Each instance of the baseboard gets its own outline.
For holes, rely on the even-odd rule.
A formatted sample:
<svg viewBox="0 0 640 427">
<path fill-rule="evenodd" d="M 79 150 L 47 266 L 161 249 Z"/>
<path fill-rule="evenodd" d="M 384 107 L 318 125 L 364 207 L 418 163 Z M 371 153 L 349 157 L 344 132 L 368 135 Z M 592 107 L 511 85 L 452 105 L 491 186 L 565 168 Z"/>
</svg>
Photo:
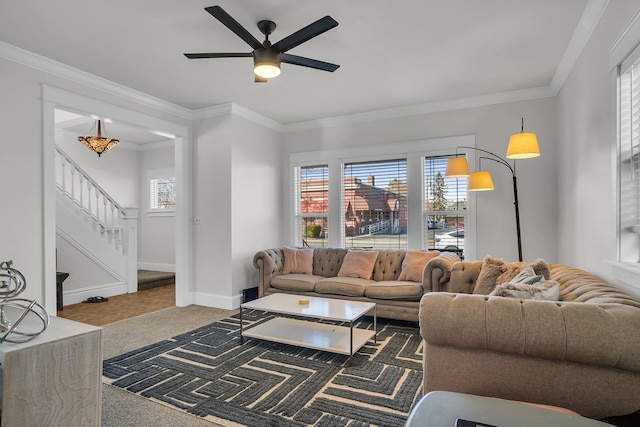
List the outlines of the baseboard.
<svg viewBox="0 0 640 427">
<path fill-rule="evenodd" d="M 148 262 L 138 262 L 138 270 L 146 270 L 164 272 L 171 272 L 176 273 L 176 268 L 175 264 L 156 263 Z"/>
<path fill-rule="evenodd" d="M 218 295 L 199 292 L 193 292 L 193 304 L 198 305 L 215 308 L 218 308 L 231 310 L 239 308 L 242 301 L 242 294 L 235 295 L 231 297 L 227 296 Z"/>
<path fill-rule="evenodd" d="M 90 297 L 100 296 L 107 297 L 124 294 L 128 293 L 128 288 L 125 282 L 116 282 L 114 283 L 93 286 L 65 291 L 63 294 L 63 306 L 80 303 Z"/>
</svg>

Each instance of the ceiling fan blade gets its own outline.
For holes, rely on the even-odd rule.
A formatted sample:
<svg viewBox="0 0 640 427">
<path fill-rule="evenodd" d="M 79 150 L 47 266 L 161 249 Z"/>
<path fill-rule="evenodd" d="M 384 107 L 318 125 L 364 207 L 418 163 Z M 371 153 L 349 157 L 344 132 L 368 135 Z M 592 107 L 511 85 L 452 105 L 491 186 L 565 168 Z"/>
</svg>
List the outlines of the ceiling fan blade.
<svg viewBox="0 0 640 427">
<path fill-rule="evenodd" d="M 195 59 L 218 58 L 224 58 L 245 57 L 251 57 L 254 55 L 251 53 L 185 53 L 184 55 L 190 59 Z"/>
<path fill-rule="evenodd" d="M 285 52 L 319 35 L 337 26 L 339 23 L 329 16 L 326 16 L 305 27 L 286 37 L 273 45 L 275 49 L 281 52 Z"/>
<path fill-rule="evenodd" d="M 217 19 L 224 25 L 251 46 L 254 50 L 263 47 L 261 42 L 259 41 L 247 30 L 225 11 L 219 6 L 205 7 L 205 10 Z"/>
<path fill-rule="evenodd" d="M 263 77 L 261 77 L 257 75 L 255 75 L 254 83 L 267 83 L 268 81 L 268 79 Z"/>
<path fill-rule="evenodd" d="M 333 72 L 341 66 L 339 65 L 317 60 L 299 56 L 288 54 L 282 54 L 281 58 L 281 62 L 302 66 L 325 71 Z"/>
</svg>

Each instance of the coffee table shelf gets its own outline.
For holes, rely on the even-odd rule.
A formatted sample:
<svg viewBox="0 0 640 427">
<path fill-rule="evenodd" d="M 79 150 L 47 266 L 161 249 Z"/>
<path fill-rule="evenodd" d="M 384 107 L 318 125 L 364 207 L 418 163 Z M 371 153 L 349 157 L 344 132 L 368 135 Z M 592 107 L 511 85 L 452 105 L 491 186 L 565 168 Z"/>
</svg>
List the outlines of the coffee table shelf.
<svg viewBox="0 0 640 427">
<path fill-rule="evenodd" d="M 323 350 L 346 355 L 351 355 L 350 330 L 353 330 L 353 348 L 356 353 L 368 340 L 374 337 L 376 331 L 312 322 L 281 317 L 277 317 L 268 321 L 244 331 L 243 336 L 267 340 L 319 350 Z"/>
<path fill-rule="evenodd" d="M 242 344 L 244 336 L 342 354 L 352 356 L 372 338 L 376 339 L 377 324 L 375 303 L 344 300 L 316 297 L 302 297 L 291 294 L 272 294 L 262 298 L 242 304 L 240 308 L 240 335 Z M 298 316 L 304 319 L 296 319 L 285 317 L 276 317 L 260 324 L 244 329 L 243 324 L 243 309 L 252 309 L 279 314 L 285 314 Z M 374 325 L 373 330 L 352 327 L 354 322 L 366 314 L 372 312 L 374 319 Z M 320 322 L 316 320 L 328 320 L 348 323 L 348 326 Z M 299 299 L 308 299 L 308 304 L 299 304 Z M 305 317 L 316 321 L 304 320 Z"/>
</svg>

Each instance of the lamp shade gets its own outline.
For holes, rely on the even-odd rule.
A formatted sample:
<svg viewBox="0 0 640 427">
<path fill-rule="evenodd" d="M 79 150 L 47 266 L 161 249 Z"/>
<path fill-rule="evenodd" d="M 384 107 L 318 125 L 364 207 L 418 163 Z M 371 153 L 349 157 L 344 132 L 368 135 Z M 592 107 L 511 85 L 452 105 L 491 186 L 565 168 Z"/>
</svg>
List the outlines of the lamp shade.
<svg viewBox="0 0 640 427">
<path fill-rule="evenodd" d="M 466 157 L 452 157 L 448 159 L 447 167 L 445 173 L 445 178 L 459 178 L 466 177 L 470 176 L 470 173 L 468 163 Z"/>
<path fill-rule="evenodd" d="M 489 171 L 477 171 L 470 174 L 467 190 L 469 191 L 487 191 L 494 190 L 494 186 L 493 182 L 492 177 Z"/>
<path fill-rule="evenodd" d="M 511 136 L 507 152 L 506 157 L 510 159 L 525 159 L 540 156 L 540 151 L 536 134 L 535 133 L 521 132 Z"/>
<path fill-rule="evenodd" d="M 268 79 L 278 76 L 281 72 L 280 67 L 281 59 L 281 55 L 278 51 L 271 49 L 254 50 L 254 72 L 257 76 Z"/>
</svg>

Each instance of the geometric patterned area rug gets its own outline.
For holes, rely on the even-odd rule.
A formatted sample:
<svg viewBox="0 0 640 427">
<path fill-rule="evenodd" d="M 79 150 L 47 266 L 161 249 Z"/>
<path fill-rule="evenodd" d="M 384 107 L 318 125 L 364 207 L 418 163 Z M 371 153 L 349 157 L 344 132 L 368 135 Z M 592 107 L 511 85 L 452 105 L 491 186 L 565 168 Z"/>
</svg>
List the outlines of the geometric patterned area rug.
<svg viewBox="0 0 640 427">
<path fill-rule="evenodd" d="M 239 336 L 239 317 L 236 315 L 173 338 L 108 359 L 103 362 L 103 382 L 223 425 L 234 426 L 403 426 L 413 406 L 422 396 L 422 341 L 416 323 L 377 319 L 377 344 L 370 340 L 348 363 L 348 356 L 245 337 L 241 346 Z M 273 315 L 259 311 L 243 310 L 244 328 L 269 320 Z M 372 330 L 372 317 L 363 317 L 355 326 Z"/>
</svg>

